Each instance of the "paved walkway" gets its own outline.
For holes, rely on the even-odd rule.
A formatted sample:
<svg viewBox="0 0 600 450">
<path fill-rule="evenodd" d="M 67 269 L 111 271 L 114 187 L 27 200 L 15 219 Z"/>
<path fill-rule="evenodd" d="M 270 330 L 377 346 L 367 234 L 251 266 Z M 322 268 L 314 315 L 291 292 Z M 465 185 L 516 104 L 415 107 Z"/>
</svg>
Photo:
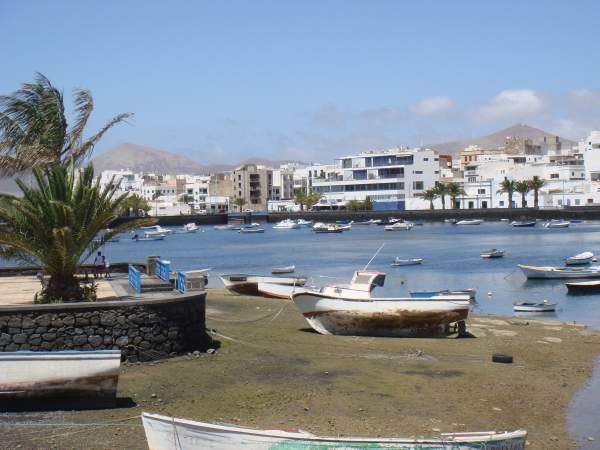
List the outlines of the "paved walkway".
<svg viewBox="0 0 600 450">
<path fill-rule="evenodd" d="M 0 277 L 0 305 L 32 304 L 35 293 L 41 291 L 41 285 L 39 280 L 34 276 L 11 276 L 9 277 Z M 117 297 L 117 294 L 108 280 L 104 279 L 98 279 L 97 296 L 98 300 L 105 299 L 112 297 Z"/>
</svg>

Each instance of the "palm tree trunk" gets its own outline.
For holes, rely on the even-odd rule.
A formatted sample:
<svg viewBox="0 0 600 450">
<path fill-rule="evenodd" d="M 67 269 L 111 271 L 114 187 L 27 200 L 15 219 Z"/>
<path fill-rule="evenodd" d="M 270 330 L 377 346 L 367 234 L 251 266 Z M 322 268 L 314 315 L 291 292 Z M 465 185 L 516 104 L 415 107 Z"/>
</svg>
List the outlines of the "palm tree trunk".
<svg viewBox="0 0 600 450">
<path fill-rule="evenodd" d="M 534 207 L 537 208 L 538 208 L 539 204 L 538 191 L 538 189 L 534 189 Z"/>
<path fill-rule="evenodd" d="M 513 208 L 513 193 L 511 192 L 509 192 L 509 208 Z"/>
<path fill-rule="evenodd" d="M 84 296 L 83 290 L 78 281 L 73 275 L 63 275 L 59 276 L 51 276 L 47 286 L 43 291 L 43 296 L 48 300 L 62 300 L 63 302 L 76 301 L 82 300 Z"/>
<path fill-rule="evenodd" d="M 522 193 L 521 206 L 523 208 L 525 208 L 526 204 L 526 194 L 524 193 Z"/>
<path fill-rule="evenodd" d="M 433 210 L 434 209 L 434 205 L 433 200 L 430 200 L 430 210 Z"/>
<path fill-rule="evenodd" d="M 444 210 L 446 209 L 445 196 L 446 195 L 442 195 L 441 198 L 442 206 Z"/>
</svg>

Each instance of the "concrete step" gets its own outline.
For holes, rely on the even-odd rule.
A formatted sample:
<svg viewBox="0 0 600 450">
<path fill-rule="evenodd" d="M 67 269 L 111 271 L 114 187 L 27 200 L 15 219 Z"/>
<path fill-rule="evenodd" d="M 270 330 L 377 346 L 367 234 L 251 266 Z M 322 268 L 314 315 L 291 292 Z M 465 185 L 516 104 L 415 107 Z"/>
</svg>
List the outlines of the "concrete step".
<svg viewBox="0 0 600 450">
<path fill-rule="evenodd" d="M 159 278 L 153 276 L 149 277 L 149 276 L 142 275 L 141 282 L 141 289 L 142 293 L 147 292 L 158 292 L 173 291 L 173 284 L 166 282 Z"/>
</svg>

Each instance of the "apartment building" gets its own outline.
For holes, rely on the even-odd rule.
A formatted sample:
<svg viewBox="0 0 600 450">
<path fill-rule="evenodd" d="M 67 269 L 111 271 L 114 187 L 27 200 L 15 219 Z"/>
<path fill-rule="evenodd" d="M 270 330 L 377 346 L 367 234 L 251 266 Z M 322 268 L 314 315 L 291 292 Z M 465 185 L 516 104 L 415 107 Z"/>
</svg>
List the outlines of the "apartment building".
<svg viewBox="0 0 600 450">
<path fill-rule="evenodd" d="M 237 199 L 243 199 L 245 203 L 242 209 L 253 211 L 266 211 L 272 190 L 273 184 L 273 173 L 272 169 L 262 166 L 254 164 L 246 164 L 239 167 L 232 172 L 232 178 L 233 202 L 235 203 Z"/>
</svg>

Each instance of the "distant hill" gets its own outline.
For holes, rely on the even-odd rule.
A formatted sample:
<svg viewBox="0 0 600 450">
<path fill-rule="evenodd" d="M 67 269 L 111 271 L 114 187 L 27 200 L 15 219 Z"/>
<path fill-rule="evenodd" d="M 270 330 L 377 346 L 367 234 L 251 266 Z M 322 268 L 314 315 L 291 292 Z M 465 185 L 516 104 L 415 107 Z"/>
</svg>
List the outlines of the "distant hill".
<svg viewBox="0 0 600 450">
<path fill-rule="evenodd" d="M 477 145 L 483 148 L 496 147 L 500 147 L 504 145 L 506 137 L 529 138 L 535 143 L 541 143 L 545 137 L 552 140 L 556 135 L 537 128 L 522 124 L 518 124 L 488 135 L 468 140 L 453 141 L 436 144 L 430 144 L 426 146 L 436 150 L 442 154 L 456 154 L 469 145 Z M 565 138 L 559 137 L 563 144 L 567 146 L 575 145 L 575 142 Z"/>
<path fill-rule="evenodd" d="M 176 174 L 206 174 L 226 171 L 230 171 L 243 164 L 259 164 L 274 167 L 290 162 L 298 162 L 287 160 L 274 161 L 261 158 L 250 158 L 235 164 L 213 164 L 203 165 L 187 157 L 174 153 L 135 144 L 127 143 L 110 149 L 94 158 L 92 162 L 97 173 L 106 170 L 116 170 L 129 169 L 135 172 L 169 173 Z"/>
</svg>

